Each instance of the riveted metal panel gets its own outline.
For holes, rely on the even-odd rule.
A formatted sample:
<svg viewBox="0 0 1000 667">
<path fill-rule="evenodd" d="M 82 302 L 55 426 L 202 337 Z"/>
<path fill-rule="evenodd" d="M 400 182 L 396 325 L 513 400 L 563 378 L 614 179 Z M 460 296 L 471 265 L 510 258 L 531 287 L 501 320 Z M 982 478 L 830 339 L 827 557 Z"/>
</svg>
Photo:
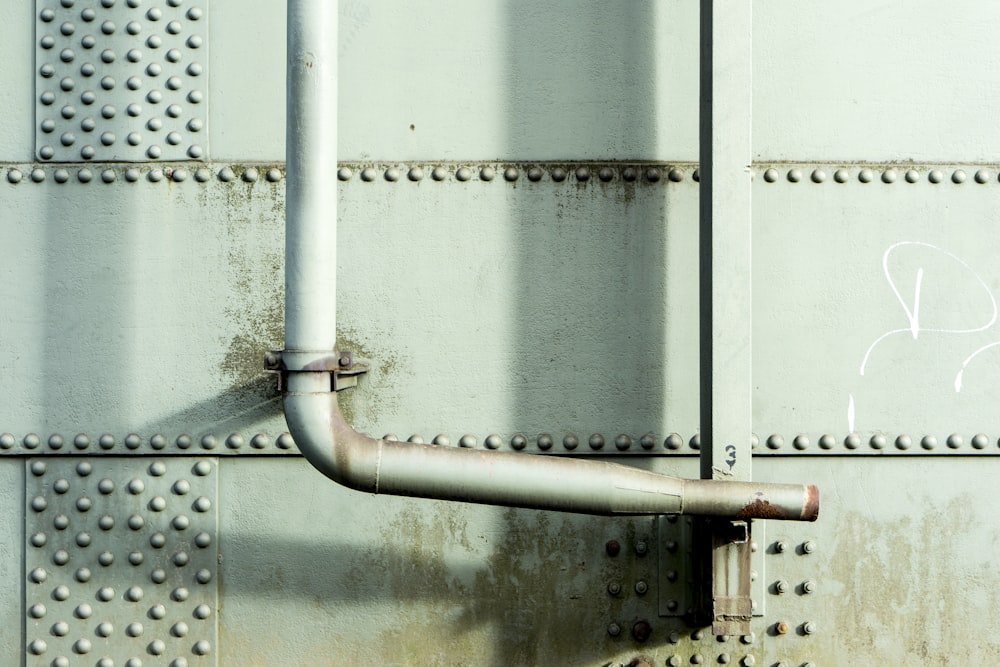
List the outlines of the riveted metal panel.
<svg viewBox="0 0 1000 667">
<path fill-rule="evenodd" d="M 36 0 L 35 49 L 35 153 L 39 160 L 59 162 L 126 160 L 136 161 L 202 159 L 207 157 L 207 2 L 107 0 L 92 5 L 70 1 Z"/>
<path fill-rule="evenodd" d="M 217 664 L 218 473 L 214 458 L 160 459 L 49 458 L 26 459 L 25 492 L 24 627 L 27 665 L 71 665 L 85 661 L 102 666 L 125 665 L 136 667 L 150 661 L 175 667 Z"/>
</svg>

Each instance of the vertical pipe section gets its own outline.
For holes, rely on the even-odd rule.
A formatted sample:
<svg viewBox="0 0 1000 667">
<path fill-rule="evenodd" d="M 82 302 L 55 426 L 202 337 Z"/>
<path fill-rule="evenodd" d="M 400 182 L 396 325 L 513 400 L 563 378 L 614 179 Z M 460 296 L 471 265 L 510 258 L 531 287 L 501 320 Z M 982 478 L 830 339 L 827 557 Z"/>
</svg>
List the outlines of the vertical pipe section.
<svg viewBox="0 0 1000 667">
<path fill-rule="evenodd" d="M 751 389 L 751 105 L 752 99 L 751 0 L 701 0 L 700 165 L 699 215 L 700 245 L 701 478 L 750 481 L 752 412 Z"/>
<path fill-rule="evenodd" d="M 337 163 L 338 3 L 331 0 L 287 0 L 287 19 L 286 231 L 285 248 L 285 350 L 317 354 L 316 358 L 332 355 L 336 346 L 337 198 Z M 296 391 L 330 391 L 329 373 L 294 372 L 289 374 L 289 389 Z"/>
</svg>

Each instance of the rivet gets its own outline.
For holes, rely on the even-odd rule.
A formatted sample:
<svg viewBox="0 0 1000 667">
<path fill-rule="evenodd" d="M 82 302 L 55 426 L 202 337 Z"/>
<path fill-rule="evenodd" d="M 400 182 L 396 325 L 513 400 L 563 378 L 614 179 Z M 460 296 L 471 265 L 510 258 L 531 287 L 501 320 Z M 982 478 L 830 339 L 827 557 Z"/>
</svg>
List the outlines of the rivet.
<svg viewBox="0 0 1000 667">
<path fill-rule="evenodd" d="M 876 434 L 871 437 L 869 442 L 870 446 L 874 449 L 880 450 L 884 448 L 886 444 L 886 439 L 884 435 L 880 434 Z"/>
<path fill-rule="evenodd" d="M 602 167 L 598 173 L 599 179 L 603 182 L 609 182 L 613 179 L 614 173 L 612 169 L 608 167 Z"/>
<path fill-rule="evenodd" d="M 621 544 L 616 540 L 609 540 L 605 546 L 605 550 L 608 556 L 613 557 L 618 556 L 621 550 Z"/>
<path fill-rule="evenodd" d="M 166 647 L 164 641 L 157 639 L 149 643 L 147 649 L 150 654 L 155 655 L 162 655 L 164 652 Z"/>
<path fill-rule="evenodd" d="M 542 450 L 549 450 L 553 445 L 553 437 L 549 434 L 542 434 L 538 436 L 537 443 L 538 448 Z"/>
<path fill-rule="evenodd" d="M 658 168 L 648 168 L 645 172 L 645 176 L 647 181 L 654 183 L 659 182 L 661 178 L 661 170 Z"/>
<path fill-rule="evenodd" d="M 194 543 L 200 548 L 204 548 L 208 547 L 211 543 L 211 537 L 208 533 L 204 532 L 199 532 L 195 537 Z"/>
<path fill-rule="evenodd" d="M 202 584 L 206 584 L 210 582 L 212 578 L 212 574 L 210 570 L 206 569 L 201 569 L 196 573 L 195 578 L 198 583 Z"/>
<path fill-rule="evenodd" d="M 221 169 L 218 174 L 220 180 L 224 182 L 232 182 L 235 178 L 235 173 L 232 168 L 227 166 Z"/>
<path fill-rule="evenodd" d="M 52 634 L 59 637 L 66 636 L 69 632 L 69 624 L 64 621 L 61 621 L 54 623 L 51 629 Z"/>
<path fill-rule="evenodd" d="M 93 173 L 90 169 L 84 168 L 77 173 L 78 180 L 82 183 L 90 183 L 93 179 Z"/>
<path fill-rule="evenodd" d="M 440 181 L 444 180 L 447 176 L 447 170 L 441 167 L 436 167 L 432 169 L 431 175 L 432 179 L 436 181 Z"/>
<path fill-rule="evenodd" d="M 47 580 L 48 574 L 44 568 L 39 567 L 33 569 L 29 574 L 29 578 L 32 582 L 37 583 L 42 583 Z"/>
<path fill-rule="evenodd" d="M 53 484 L 53 489 L 56 493 L 60 494 L 64 494 L 69 490 L 70 486 L 68 480 L 61 478 L 56 480 Z"/>
<path fill-rule="evenodd" d="M 936 184 L 942 182 L 943 178 L 943 173 L 939 170 L 934 169 L 930 171 L 928 175 L 928 180 L 932 183 Z"/>
<path fill-rule="evenodd" d="M 164 475 L 166 471 L 166 465 L 161 461 L 155 461 L 149 465 L 148 470 L 149 474 L 155 477 L 158 477 Z"/>
<path fill-rule="evenodd" d="M 181 621 L 174 624 L 171 628 L 170 632 L 173 636 L 178 637 L 183 637 L 187 635 L 189 631 L 188 625 L 185 622 Z"/>
<path fill-rule="evenodd" d="M 89 476 L 93 470 L 93 464 L 89 461 L 83 461 L 78 463 L 75 469 L 78 474 L 83 477 Z"/>
<path fill-rule="evenodd" d="M 424 177 L 423 170 L 419 167 L 413 167 L 408 170 L 407 176 L 409 180 L 413 182 L 417 182 L 421 181 Z"/>
<path fill-rule="evenodd" d="M 684 176 L 683 172 L 677 168 L 672 168 L 668 173 L 668 177 L 671 182 L 677 183 L 682 181 Z"/>
<path fill-rule="evenodd" d="M 200 167 L 195 172 L 195 180 L 201 183 L 208 182 L 211 178 L 211 172 L 208 168 Z"/>
<path fill-rule="evenodd" d="M 675 612 L 678 609 L 679 605 L 678 601 L 673 599 L 669 599 L 666 603 L 667 610 L 671 612 Z"/>
<path fill-rule="evenodd" d="M 250 442 L 251 447 L 255 449 L 264 449 L 268 447 L 271 443 L 270 439 L 268 435 L 261 433 L 257 433 L 259 434 L 254 435 Z"/>
<path fill-rule="evenodd" d="M 889 184 L 894 183 L 897 179 L 897 172 L 893 169 L 888 169 L 884 171 L 881 178 L 884 183 Z"/>
<path fill-rule="evenodd" d="M 576 449 L 579 445 L 579 441 L 578 437 L 574 434 L 568 434 L 563 437 L 562 443 L 564 448 L 571 451 Z"/>
<path fill-rule="evenodd" d="M 149 616 L 155 620 L 162 620 L 166 614 L 166 610 L 163 604 L 156 604 L 149 609 Z"/>
<path fill-rule="evenodd" d="M 189 590 L 185 587 L 176 587 L 171 593 L 171 599 L 178 602 L 182 602 L 187 600 L 189 598 L 190 594 Z"/>
<path fill-rule="evenodd" d="M 47 503 L 46 499 L 42 496 L 36 496 L 30 503 L 32 508 L 35 512 L 39 512 L 44 511 L 47 507 Z"/>
<path fill-rule="evenodd" d="M 243 171 L 242 177 L 243 181 L 250 183 L 256 182 L 259 177 L 259 173 L 257 169 L 253 167 L 248 167 Z"/>
<path fill-rule="evenodd" d="M 502 438 L 497 434 L 492 434 L 487 436 L 484 443 L 487 448 L 492 450 L 499 449 L 502 444 Z"/>
<path fill-rule="evenodd" d="M 907 182 L 912 183 L 916 183 L 919 179 L 919 174 L 916 170 L 910 169 L 905 172 L 904 177 Z"/>
<path fill-rule="evenodd" d="M 625 434 L 621 434 L 616 437 L 615 442 L 616 448 L 620 451 L 626 451 L 631 447 L 632 443 L 632 438 Z"/>
<path fill-rule="evenodd" d="M 787 174 L 787 178 L 789 182 L 796 183 L 800 181 L 802 177 L 802 171 L 796 168 L 790 169 Z"/>
<path fill-rule="evenodd" d="M 204 496 L 200 496 L 193 502 L 192 507 L 196 511 L 202 513 L 207 512 L 211 507 L 211 502 L 208 498 Z"/>
<path fill-rule="evenodd" d="M 281 180 L 282 175 L 279 169 L 275 168 L 269 168 L 266 172 L 265 176 L 267 181 L 272 183 L 277 182 Z"/>
<path fill-rule="evenodd" d="M 107 622 L 99 623 L 96 629 L 96 635 L 107 638 L 113 634 L 113 625 Z"/>
<path fill-rule="evenodd" d="M 692 178 L 695 182 L 699 182 L 700 184 L 700 169 L 696 168 L 692 174 Z"/>
<path fill-rule="evenodd" d="M 635 592 L 639 595 L 645 595 L 648 591 L 648 585 L 644 580 L 640 580 L 635 583 L 634 588 Z"/>
<path fill-rule="evenodd" d="M 138 182 L 140 175 L 140 171 L 134 167 L 130 167 L 125 169 L 124 174 L 126 181 L 131 182 Z"/>
<path fill-rule="evenodd" d="M 291 449 L 294 444 L 294 442 L 290 434 L 286 432 L 281 434 L 277 439 L 275 445 L 280 449 L 286 450 Z"/>
<path fill-rule="evenodd" d="M 145 484 L 142 479 L 136 478 L 132 478 L 127 485 L 127 489 L 131 494 L 135 495 L 139 494 L 143 492 L 145 488 Z"/>
<path fill-rule="evenodd" d="M 87 603 L 82 603 L 75 608 L 74 614 L 77 618 L 84 619 L 88 618 L 92 615 L 93 611 L 91 605 Z"/>
<path fill-rule="evenodd" d="M 836 439 L 832 435 L 828 434 L 824 434 L 819 438 L 818 444 L 820 448 L 826 450 L 833 449 L 836 443 Z"/>
<path fill-rule="evenodd" d="M 161 584 L 166 581 L 167 576 L 165 570 L 162 568 L 155 568 L 151 573 L 150 578 L 153 583 L 157 584 Z"/>
<path fill-rule="evenodd" d="M 655 435 L 651 432 L 643 435 L 640 439 L 640 446 L 645 450 L 651 450 L 655 448 L 657 440 Z"/>
<path fill-rule="evenodd" d="M 190 525 L 190 520 L 187 516 L 183 515 L 177 515 L 172 519 L 171 524 L 174 529 L 179 530 L 183 530 L 187 529 Z"/>
<path fill-rule="evenodd" d="M 779 580 L 774 583 L 774 592 L 780 595 L 787 593 L 790 589 L 788 582 L 784 580 Z"/>
<path fill-rule="evenodd" d="M 909 449 L 912 445 L 912 440 L 909 436 L 905 434 L 900 434 L 895 440 L 895 444 L 896 448 L 901 450 L 905 450 Z"/>
<path fill-rule="evenodd" d="M 639 620 L 632 625 L 631 634 L 634 640 L 641 643 L 647 641 L 650 637 L 652 633 L 652 627 L 646 620 Z"/>
<path fill-rule="evenodd" d="M 727 653 L 722 653 L 718 656 L 717 660 L 719 664 L 728 664 L 731 660 L 731 656 Z"/>
<path fill-rule="evenodd" d="M 189 177 L 189 173 L 186 169 L 182 168 L 178 168 L 173 170 L 171 174 L 171 179 L 176 182 L 181 182 L 185 181 Z"/>
<path fill-rule="evenodd" d="M 40 183 L 44 181 L 46 176 L 44 170 L 40 168 L 36 168 L 31 171 L 30 177 L 32 181 L 36 183 Z M 44 147 L 40 153 L 45 150 L 46 147 Z M 42 155 L 43 159 L 45 156 L 43 153 Z M 53 156 L 50 153 L 49 157 Z M 51 147 L 48 147 L 50 150 L 51 152 Z"/>
<path fill-rule="evenodd" d="M 245 444 L 245 440 L 241 434 L 237 433 L 231 433 L 227 438 L 225 444 L 227 448 L 232 449 L 241 449 Z"/>
<path fill-rule="evenodd" d="M 974 177 L 977 183 L 981 184 L 985 184 L 991 180 L 991 174 L 988 170 L 982 169 L 976 172 Z"/>
<path fill-rule="evenodd" d="M 164 547 L 166 543 L 166 539 L 163 533 L 158 532 L 151 534 L 149 541 L 151 546 L 158 549 Z"/>
<path fill-rule="evenodd" d="M 755 633 L 751 632 L 752 633 L 741 635 L 741 642 L 746 645 L 750 645 L 754 644 L 756 637 Z"/>
<path fill-rule="evenodd" d="M 814 169 L 811 174 L 811 180 L 815 183 L 822 183 L 826 180 L 827 176 L 825 171 L 821 169 Z"/>
<path fill-rule="evenodd" d="M 138 637 L 142 635 L 144 629 L 142 624 L 137 622 L 132 622 L 126 626 L 125 633 L 130 637 Z"/>
<path fill-rule="evenodd" d="M 610 636 L 615 637 L 619 636 L 621 632 L 621 627 L 616 623 L 610 623 L 608 626 L 607 631 Z"/>
<path fill-rule="evenodd" d="M 460 437 L 459 446 L 465 448 L 472 448 L 476 447 L 477 443 L 477 438 L 470 434 L 466 434 Z"/>
<path fill-rule="evenodd" d="M 696 450 L 700 450 L 701 441 L 700 438 L 700 434 L 695 434 L 689 441 L 689 448 Z"/>
<path fill-rule="evenodd" d="M 200 439 L 200 444 L 203 449 L 210 450 L 217 448 L 218 440 L 214 435 L 210 434 L 206 434 Z"/>
<path fill-rule="evenodd" d="M 154 496 L 150 501 L 148 506 L 150 510 L 157 512 L 165 510 L 166 504 L 166 500 L 161 496 Z"/>
<path fill-rule="evenodd" d="M 69 588 L 65 585 L 58 585 L 53 591 L 52 596 L 55 600 L 60 601 L 65 601 L 69 598 L 70 594 Z"/>
<path fill-rule="evenodd" d="M 681 664 L 681 658 L 678 654 L 674 654 L 667 658 L 666 663 L 667 667 L 679 667 Z"/>
<path fill-rule="evenodd" d="M 528 169 L 527 174 L 529 180 L 533 182 L 537 182 L 541 180 L 543 173 L 542 169 L 536 166 Z"/>
<path fill-rule="evenodd" d="M 17 169 L 12 169 L 7 172 L 7 179 L 9 183 L 14 184 L 20 183 L 23 177 L 22 172 Z"/>
<path fill-rule="evenodd" d="M 504 179 L 509 182 L 515 182 L 519 177 L 519 171 L 513 167 L 509 167 L 504 170 Z"/>
<path fill-rule="evenodd" d="M 958 449 L 962 447 L 964 440 L 960 434 L 954 433 L 949 435 L 946 442 L 947 446 L 952 449 Z"/>
<path fill-rule="evenodd" d="M 443 434 L 437 434 L 432 440 L 432 444 L 442 446 L 450 446 L 450 439 L 447 435 Z M 411 442 L 417 442 L 413 440 L 414 435 L 408 440 Z M 417 445 L 423 442 L 422 437 Z"/>
<path fill-rule="evenodd" d="M 490 167 L 483 167 L 480 171 L 480 179 L 484 181 L 492 181 L 495 175 L 494 169 Z"/>
<path fill-rule="evenodd" d="M 628 182 L 632 182 L 636 181 L 639 176 L 637 168 L 631 167 L 627 167 L 623 170 L 622 175 L 623 179 Z"/>
<path fill-rule="evenodd" d="M 577 181 L 582 182 L 587 182 L 590 178 L 590 169 L 586 167 L 581 166 L 575 170 L 575 174 Z"/>
<path fill-rule="evenodd" d="M 154 434 L 150 439 L 150 445 L 152 449 L 157 450 L 161 450 L 165 448 L 167 444 L 166 438 L 161 434 Z M 176 173 L 180 170 L 175 170 L 174 177 L 176 177 Z"/>
<path fill-rule="evenodd" d="M 79 532 L 76 537 L 75 540 L 78 546 L 82 547 L 86 547 L 90 545 L 92 539 L 90 533 L 86 532 Z"/>
<path fill-rule="evenodd" d="M 860 436 L 856 434 L 852 433 L 845 437 L 844 444 L 846 448 L 851 449 L 857 449 L 861 443 Z"/>
<path fill-rule="evenodd" d="M 691 663 L 694 664 L 701 664 L 705 661 L 704 660 L 703 656 L 699 654 L 696 654 L 691 657 Z"/>
<path fill-rule="evenodd" d="M 613 582 L 608 584 L 607 590 L 609 595 L 616 596 L 620 595 L 622 588 L 620 583 L 616 582 Z"/>
<path fill-rule="evenodd" d="M 952 180 L 955 184 L 959 184 L 964 183 L 967 177 L 965 171 L 961 169 L 958 169 L 953 172 L 952 176 Z"/>
<path fill-rule="evenodd" d="M 664 441 L 664 448 L 671 450 L 677 450 L 681 448 L 683 444 L 683 439 L 678 433 L 672 433 L 666 437 Z"/>
<path fill-rule="evenodd" d="M 128 560 L 131 565 L 136 566 L 142 564 L 144 560 L 144 556 L 142 552 L 137 550 L 129 553 Z"/>
<path fill-rule="evenodd" d="M 512 436 L 510 444 L 513 450 L 522 450 L 526 448 L 527 442 L 527 438 L 522 434 L 517 434 Z"/>
<path fill-rule="evenodd" d="M 47 541 L 47 537 L 45 533 L 39 532 L 35 532 L 30 539 L 32 545 L 39 548 L 44 546 Z"/>
<path fill-rule="evenodd" d="M 605 438 L 600 434 L 592 434 L 589 439 L 589 446 L 594 450 L 599 450 L 603 448 L 605 444 Z"/>
<path fill-rule="evenodd" d="M 76 500 L 75 505 L 78 511 L 85 512 L 89 511 L 92 506 L 92 502 L 90 498 L 86 497 L 82 497 Z"/>
<path fill-rule="evenodd" d="M 194 617 L 200 620 L 204 620 L 208 618 L 211 614 L 211 610 L 209 606 L 204 604 L 200 604 L 195 608 L 193 613 Z"/>
<path fill-rule="evenodd" d="M 752 655 L 747 655 L 742 658 L 741 663 L 742 667 L 754 667 L 756 664 L 756 658 Z"/>
<path fill-rule="evenodd" d="M 455 174 L 457 180 L 464 182 L 470 180 L 471 176 L 471 172 L 468 168 L 464 167 L 460 167 Z"/>
<path fill-rule="evenodd" d="M 811 554 L 815 552 L 816 548 L 816 543 L 810 540 L 804 541 L 801 546 L 803 554 Z"/>
<path fill-rule="evenodd" d="M 125 593 L 125 599 L 129 601 L 136 602 L 141 601 L 143 597 L 143 591 L 141 587 L 137 586 L 132 586 L 127 589 Z"/>
<path fill-rule="evenodd" d="M 135 530 L 139 530 L 144 526 L 145 522 L 142 516 L 136 514 L 132 514 L 129 518 L 127 523 L 130 529 Z"/>
<path fill-rule="evenodd" d="M 974 436 L 971 441 L 971 444 L 974 449 L 981 450 L 987 447 L 989 442 L 989 438 L 983 433 L 979 433 Z"/>
<path fill-rule="evenodd" d="M 110 602 L 114 597 L 114 590 L 112 587 L 104 586 L 99 589 L 97 595 L 98 599 L 104 602 Z"/>
<path fill-rule="evenodd" d="M 557 167 L 552 170 L 551 175 L 552 180 L 556 182 L 563 182 L 566 178 L 567 174 L 565 170 L 561 167 Z"/>
<path fill-rule="evenodd" d="M 869 183 L 873 180 L 874 176 L 872 170 L 866 168 L 860 171 L 858 177 L 860 182 L 865 183 Z"/>
<path fill-rule="evenodd" d="M 112 183 L 116 181 L 117 177 L 116 173 L 114 169 L 109 168 L 102 170 L 101 176 L 102 182 L 107 183 Z"/>
<path fill-rule="evenodd" d="M 73 651 L 78 654 L 85 654 L 89 653 L 92 649 L 92 644 L 89 639 L 82 638 L 73 643 Z"/>
<path fill-rule="evenodd" d="M 803 434 L 801 434 L 796 436 L 793 440 L 793 447 L 798 450 L 804 450 L 808 448 L 810 444 L 810 440 L 809 437 Z"/>
<path fill-rule="evenodd" d="M 773 434 L 768 437 L 766 442 L 766 446 L 770 449 L 774 450 L 779 449 L 783 446 L 784 442 L 783 437 L 778 434 Z"/>
<path fill-rule="evenodd" d="M 54 180 L 59 184 L 66 183 L 69 179 L 69 172 L 65 169 L 59 168 L 54 171 Z M 66 136 L 72 137 L 72 133 L 66 133 L 63 135 L 64 139 L 64 144 Z M 70 140 L 70 144 L 73 142 Z"/>
</svg>

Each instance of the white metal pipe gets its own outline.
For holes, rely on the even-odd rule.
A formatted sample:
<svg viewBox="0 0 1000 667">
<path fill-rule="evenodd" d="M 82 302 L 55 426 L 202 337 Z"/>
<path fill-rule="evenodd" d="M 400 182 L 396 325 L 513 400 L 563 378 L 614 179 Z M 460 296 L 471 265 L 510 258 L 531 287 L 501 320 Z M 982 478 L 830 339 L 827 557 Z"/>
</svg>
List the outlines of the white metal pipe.
<svg viewBox="0 0 1000 667">
<path fill-rule="evenodd" d="M 286 296 L 285 369 L 289 381 L 283 402 L 289 430 L 302 454 L 327 477 L 348 487 L 368 492 L 595 514 L 645 514 L 688 513 L 736 517 L 814 520 L 818 513 L 818 496 L 814 486 L 684 480 L 605 462 L 493 452 L 378 440 L 358 433 L 344 420 L 330 382 L 330 364 L 336 344 L 336 157 L 337 3 L 332 0 L 288 0 L 288 94 L 286 235 Z"/>
</svg>

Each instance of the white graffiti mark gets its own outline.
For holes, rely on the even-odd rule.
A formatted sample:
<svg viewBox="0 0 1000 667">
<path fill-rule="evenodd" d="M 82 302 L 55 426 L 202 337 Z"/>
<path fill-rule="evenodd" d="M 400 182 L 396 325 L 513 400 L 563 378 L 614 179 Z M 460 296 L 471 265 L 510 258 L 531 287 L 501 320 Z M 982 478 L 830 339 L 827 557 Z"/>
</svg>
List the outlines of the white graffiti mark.
<svg viewBox="0 0 1000 667">
<path fill-rule="evenodd" d="M 989 349 L 1000 345 L 1000 341 L 996 341 L 983 346 L 976 350 L 963 361 L 961 369 L 958 372 L 955 378 L 954 383 L 955 392 L 957 393 L 961 392 L 963 376 L 965 369 L 971 361 L 981 353 Z"/>
<path fill-rule="evenodd" d="M 868 348 L 862 360 L 859 373 L 863 376 L 873 351 L 883 340 L 896 335 L 909 333 L 916 341 L 921 332 L 947 334 L 973 334 L 990 328 L 996 323 L 998 316 L 998 308 L 996 300 L 985 281 L 963 260 L 954 254 L 929 243 L 914 241 L 903 241 L 890 246 L 883 255 L 883 273 L 896 298 L 902 307 L 908 323 L 908 327 L 891 330 L 878 337 Z M 921 326 L 920 318 L 921 289 L 924 276 L 924 268 L 918 268 L 916 275 L 913 303 L 909 305 L 902 295 L 893 277 L 889 267 L 889 258 L 898 249 L 904 247 L 920 247 L 939 252 L 952 259 L 969 272 L 982 287 L 989 299 L 991 307 L 991 313 L 986 323 L 977 327 L 961 329 L 943 328 L 926 328 Z M 955 381 L 960 388 L 960 379 Z M 967 364 L 975 354 L 966 360 Z"/>
</svg>

